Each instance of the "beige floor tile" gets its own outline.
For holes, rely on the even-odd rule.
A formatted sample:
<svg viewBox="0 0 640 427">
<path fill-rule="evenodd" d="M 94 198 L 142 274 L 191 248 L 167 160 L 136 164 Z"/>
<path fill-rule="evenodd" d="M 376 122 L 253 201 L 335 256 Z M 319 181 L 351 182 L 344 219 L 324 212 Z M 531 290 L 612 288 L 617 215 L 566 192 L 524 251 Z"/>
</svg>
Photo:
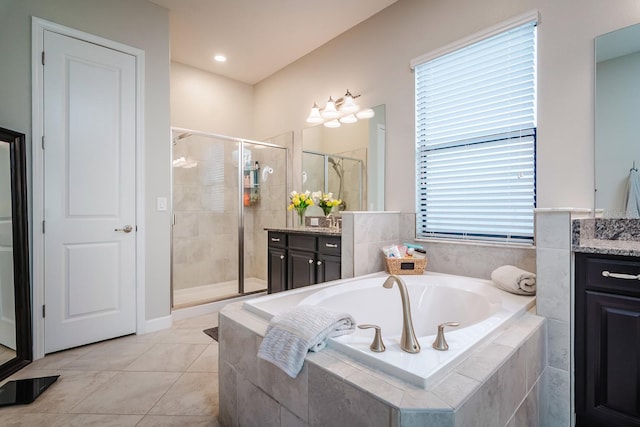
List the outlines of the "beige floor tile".
<svg viewBox="0 0 640 427">
<path fill-rule="evenodd" d="M 183 344 L 159 343 L 153 345 L 150 349 L 124 369 L 128 371 L 147 371 L 170 372 L 184 372 L 203 352 L 208 346 L 204 344 Z"/>
<path fill-rule="evenodd" d="M 187 328 L 173 328 L 161 331 L 137 336 L 137 342 L 158 343 L 172 343 L 195 344 L 208 344 L 213 340 L 208 335 L 204 334 L 200 328 L 195 329 Z"/>
<path fill-rule="evenodd" d="M 218 326 L 218 313 L 214 313 L 201 316 L 185 319 L 180 320 L 173 323 L 173 328 L 189 328 L 196 329 L 200 328 L 202 330 Z"/>
<path fill-rule="evenodd" d="M 214 373 L 185 373 L 180 378 L 169 390 L 155 405 L 149 412 L 150 415 L 205 415 L 217 417 L 218 413 L 218 375 Z"/>
<path fill-rule="evenodd" d="M 59 369 L 86 370 L 120 370 L 129 365 L 152 347 L 152 343 L 110 341 L 96 346 L 90 351 L 78 358 L 72 360 L 60 366 Z"/>
<path fill-rule="evenodd" d="M 3 427 L 15 427 L 54 426 L 67 416 L 63 414 L 35 414 L 13 413 L 7 413 L 0 409 L 0 417 Z"/>
<path fill-rule="evenodd" d="M 49 370 L 31 370 L 27 372 L 20 372 L 21 375 L 15 379 L 38 377 L 54 375 L 60 375 L 57 381 L 46 390 L 32 403 L 28 405 L 15 406 L 13 410 L 18 412 L 29 413 L 67 413 L 75 406 L 84 399 L 91 393 L 105 384 L 116 375 L 116 372 L 108 371 L 71 371 Z"/>
<path fill-rule="evenodd" d="M 143 417 L 140 415 L 107 415 L 85 414 L 69 414 L 55 423 L 55 427 L 135 427 Z"/>
<path fill-rule="evenodd" d="M 131 414 L 146 414 L 176 381 L 180 377 L 180 373 L 160 372 L 119 372 L 109 381 L 100 387 L 72 409 L 70 412 L 75 413 L 110 414 L 120 414 L 124 415 Z"/>
<path fill-rule="evenodd" d="M 136 427 L 187 427 L 185 426 L 194 427 L 218 427 L 219 423 L 215 417 L 207 416 L 178 416 L 156 415 L 146 415 Z"/>
<path fill-rule="evenodd" d="M 217 342 L 213 341 L 214 342 L 206 347 L 206 348 L 187 370 L 189 372 L 218 372 L 218 358 L 219 350 Z"/>
</svg>

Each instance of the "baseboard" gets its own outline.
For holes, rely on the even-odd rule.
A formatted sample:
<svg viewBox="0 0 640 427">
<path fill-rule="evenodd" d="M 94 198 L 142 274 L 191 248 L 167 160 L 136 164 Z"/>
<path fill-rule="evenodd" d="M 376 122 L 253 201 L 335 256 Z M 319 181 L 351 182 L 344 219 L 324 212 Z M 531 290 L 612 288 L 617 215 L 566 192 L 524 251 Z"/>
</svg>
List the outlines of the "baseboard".
<svg viewBox="0 0 640 427">
<path fill-rule="evenodd" d="M 148 320 L 146 320 L 145 325 L 145 330 L 141 332 L 139 330 L 138 334 L 144 334 L 158 331 L 171 328 L 173 320 L 171 315 L 162 317 Z"/>
</svg>

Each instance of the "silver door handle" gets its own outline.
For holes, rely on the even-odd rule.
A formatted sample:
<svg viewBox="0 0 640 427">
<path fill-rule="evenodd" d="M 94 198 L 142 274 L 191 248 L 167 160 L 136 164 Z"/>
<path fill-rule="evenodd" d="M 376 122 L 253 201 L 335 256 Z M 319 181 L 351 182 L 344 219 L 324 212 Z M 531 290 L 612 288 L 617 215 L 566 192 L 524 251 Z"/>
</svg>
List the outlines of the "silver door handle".
<svg viewBox="0 0 640 427">
<path fill-rule="evenodd" d="M 284 259 L 284 255 L 280 255 L 280 259 L 283 260 Z"/>
<path fill-rule="evenodd" d="M 319 266 L 322 265 L 322 261 L 317 261 L 317 265 Z"/>
<path fill-rule="evenodd" d="M 125 225 L 123 228 L 119 229 L 117 228 L 113 230 L 116 231 L 121 231 L 125 233 L 130 233 L 133 229 L 134 228 L 130 225 Z"/>
<path fill-rule="evenodd" d="M 326 243 L 325 246 L 329 248 L 337 248 L 338 246 L 338 244 L 334 244 Z"/>
<path fill-rule="evenodd" d="M 608 271 L 602 271 L 602 276 L 606 277 L 610 277 L 619 279 L 636 280 L 640 280 L 640 274 L 636 275 L 627 274 L 621 273 L 612 273 Z"/>
<path fill-rule="evenodd" d="M 271 238 L 271 241 L 274 242 L 280 242 L 280 238 Z"/>
<path fill-rule="evenodd" d="M 311 258 L 308 262 L 310 263 L 308 264 L 312 264 L 314 262 Z"/>
</svg>

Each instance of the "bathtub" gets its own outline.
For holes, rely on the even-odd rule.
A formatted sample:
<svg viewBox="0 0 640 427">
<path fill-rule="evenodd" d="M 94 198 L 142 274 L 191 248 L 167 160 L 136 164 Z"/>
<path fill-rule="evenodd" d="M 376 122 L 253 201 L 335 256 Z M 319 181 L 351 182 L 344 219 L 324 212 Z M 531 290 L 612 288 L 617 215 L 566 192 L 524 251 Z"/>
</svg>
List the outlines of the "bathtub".
<svg viewBox="0 0 640 427">
<path fill-rule="evenodd" d="M 396 285 L 389 289 L 381 287 L 388 274 L 378 273 L 353 279 L 342 280 L 267 296 L 244 302 L 245 308 L 267 319 L 296 305 L 316 305 L 351 314 L 358 324 L 371 323 L 381 326 L 386 351 L 381 353 L 372 352 L 369 348 L 373 338 L 373 329 L 362 330 L 357 328 L 354 334 L 329 339 L 328 346 L 346 354 L 360 362 L 423 388 L 427 388 L 444 377 L 475 348 L 535 305 L 535 297 L 518 296 L 497 289 L 489 281 L 473 278 L 428 272 L 423 275 L 401 276 L 408 289 L 415 332 L 422 349 L 418 354 L 410 354 L 401 350 L 399 345 L 402 326 L 402 311 L 400 295 Z M 458 328 L 446 328 L 445 335 L 450 348 L 446 352 L 432 349 L 438 323 L 461 322 Z"/>
</svg>

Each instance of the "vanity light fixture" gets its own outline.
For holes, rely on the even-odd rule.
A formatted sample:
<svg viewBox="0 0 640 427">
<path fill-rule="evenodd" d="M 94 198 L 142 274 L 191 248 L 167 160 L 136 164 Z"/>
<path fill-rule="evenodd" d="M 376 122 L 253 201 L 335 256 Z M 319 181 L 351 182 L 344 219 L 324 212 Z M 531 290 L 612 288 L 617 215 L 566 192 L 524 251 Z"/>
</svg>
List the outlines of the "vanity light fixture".
<svg viewBox="0 0 640 427">
<path fill-rule="evenodd" d="M 325 107 L 321 113 L 320 113 L 323 118 L 326 119 L 334 119 L 339 118 L 340 114 L 336 108 L 335 102 L 332 98 L 331 96 L 330 96 Z"/>
<path fill-rule="evenodd" d="M 360 119 L 367 119 L 375 116 L 373 109 L 367 109 L 360 111 L 355 99 L 361 95 L 354 95 L 347 89 L 344 96 L 334 101 L 331 95 L 324 109 L 320 109 L 315 101 L 306 122 L 316 124 L 323 123 L 325 127 L 335 128 L 340 127 L 341 122 L 347 124 L 356 122 Z"/>
</svg>

